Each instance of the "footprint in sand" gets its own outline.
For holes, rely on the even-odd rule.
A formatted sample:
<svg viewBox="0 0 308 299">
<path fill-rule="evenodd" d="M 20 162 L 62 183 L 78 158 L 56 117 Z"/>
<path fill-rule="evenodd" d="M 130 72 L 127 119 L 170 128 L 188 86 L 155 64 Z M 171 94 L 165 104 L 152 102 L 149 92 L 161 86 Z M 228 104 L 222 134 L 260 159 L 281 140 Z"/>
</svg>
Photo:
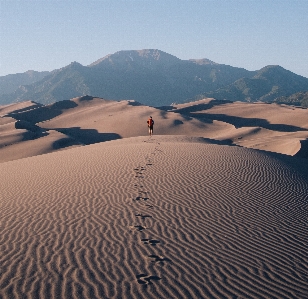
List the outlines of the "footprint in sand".
<svg viewBox="0 0 308 299">
<path fill-rule="evenodd" d="M 141 217 L 142 220 L 145 220 L 147 218 L 152 218 L 152 216 L 150 215 L 136 214 L 135 216 L 137 217 Z"/>
<path fill-rule="evenodd" d="M 137 196 L 137 197 L 132 200 L 134 200 L 138 201 L 142 200 L 146 201 L 150 199 L 147 197 Z"/>
<path fill-rule="evenodd" d="M 134 187 L 138 189 L 138 194 L 140 198 L 142 194 L 147 193 L 141 189 L 143 189 L 143 185 L 139 184 L 134 184 Z"/>
<path fill-rule="evenodd" d="M 148 244 L 154 246 L 155 246 L 161 242 L 158 240 L 143 238 L 145 239 L 141 239 L 142 242 L 147 245 Z"/>
<path fill-rule="evenodd" d="M 155 208 L 154 207 L 154 206 L 149 204 L 145 204 L 145 206 L 149 209 Z"/>
<path fill-rule="evenodd" d="M 138 225 L 134 225 L 136 226 L 132 226 L 128 227 L 132 230 L 135 230 L 140 232 L 148 228 L 146 226 Z"/>
<path fill-rule="evenodd" d="M 168 262 L 171 260 L 162 256 L 156 255 L 149 255 L 148 257 L 154 260 L 150 261 L 153 263 L 162 262 L 166 262 L 164 261 Z"/>
<path fill-rule="evenodd" d="M 139 167 L 135 168 L 134 167 L 134 171 L 137 173 L 142 174 L 142 172 L 146 170 L 146 168 L 142 166 Z"/>
<path fill-rule="evenodd" d="M 138 274 L 137 276 L 136 274 L 137 281 L 139 284 L 146 285 L 152 284 L 152 281 L 156 281 L 161 280 L 161 278 L 157 276 L 144 274 Z"/>
</svg>

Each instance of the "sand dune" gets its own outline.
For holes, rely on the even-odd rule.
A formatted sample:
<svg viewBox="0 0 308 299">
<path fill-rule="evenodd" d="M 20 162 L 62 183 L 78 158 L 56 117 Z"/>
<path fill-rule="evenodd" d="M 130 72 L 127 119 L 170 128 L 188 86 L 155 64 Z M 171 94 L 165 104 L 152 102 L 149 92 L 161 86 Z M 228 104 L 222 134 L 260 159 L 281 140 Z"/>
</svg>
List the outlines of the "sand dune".
<svg viewBox="0 0 308 299">
<path fill-rule="evenodd" d="M 0 115 L 1 117 L 10 113 L 14 112 L 15 113 L 29 110 L 43 106 L 40 104 L 36 103 L 32 101 L 24 101 L 24 102 L 9 104 L 4 106 L 0 106 Z"/>
<path fill-rule="evenodd" d="M 0 285 L 2 298 L 280 298 L 308 298 L 307 220 L 308 178 L 306 160 L 277 154 L 269 154 L 251 149 L 213 144 L 201 138 L 182 136 L 154 136 L 130 138 L 91 145 L 45 155 L 13 161 L 1 164 L 0 180 L 1 196 L 1 224 L 0 251 L 1 274 Z"/>
<path fill-rule="evenodd" d="M 208 135 L 208 137 L 220 140 L 230 140 L 234 144 L 245 147 L 286 154 L 294 156 L 301 150 L 303 142 L 308 139 L 307 131 L 308 127 L 308 110 L 303 108 L 283 105 L 260 103 L 229 102 L 210 99 L 204 99 L 199 101 L 175 106 L 176 110 L 183 114 L 189 115 L 203 121 L 221 121 L 233 126 L 232 129 L 216 132 L 212 135 Z M 308 153 L 305 149 L 301 154 L 302 157 L 308 157 Z"/>
<path fill-rule="evenodd" d="M 155 135 L 183 135 L 208 138 L 228 144 L 233 144 L 245 147 L 280 153 L 293 156 L 299 153 L 301 157 L 308 157 L 308 152 L 305 144 L 308 139 L 308 110 L 300 108 L 274 104 L 254 103 L 233 103 L 209 99 L 205 99 L 195 102 L 167 107 L 158 108 L 148 107 L 132 101 L 112 101 L 86 96 L 56 103 L 47 106 L 43 106 L 29 101 L 22 103 L 0 107 L 0 127 L 1 137 L 0 146 L 1 162 L 9 161 L 14 159 L 12 152 L 16 152 L 16 159 L 34 156 L 40 153 L 36 148 L 44 148 L 43 153 L 58 151 L 66 148 L 129 137 L 147 136 L 146 120 L 151 114 L 155 120 Z M 30 144 L 29 140 L 33 140 L 34 151 L 23 151 L 25 141 Z M 58 140 L 54 132 L 58 132 Z"/>
<path fill-rule="evenodd" d="M 154 108 L 128 101 L 117 102 L 88 97 L 83 97 L 44 106 L 29 102 L 0 107 L 0 298 L 264 298 L 308 298 L 308 222 L 308 126 L 307 109 L 265 104 L 231 103 L 210 99 L 169 107 Z M 154 136 L 147 137 L 146 120 L 150 114 L 155 119 Z"/>
</svg>

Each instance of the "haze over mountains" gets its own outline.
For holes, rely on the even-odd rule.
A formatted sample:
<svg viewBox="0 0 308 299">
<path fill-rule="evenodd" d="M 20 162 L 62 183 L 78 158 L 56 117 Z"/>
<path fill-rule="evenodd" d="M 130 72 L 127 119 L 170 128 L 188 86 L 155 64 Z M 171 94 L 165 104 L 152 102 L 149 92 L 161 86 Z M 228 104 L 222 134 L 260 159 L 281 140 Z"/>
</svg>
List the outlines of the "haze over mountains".
<svg viewBox="0 0 308 299">
<path fill-rule="evenodd" d="M 29 77 L 29 73 L 4 76 L 0 78 L 0 105 L 29 100 L 44 104 L 48 104 L 59 101 L 68 100 L 75 97 L 88 95 L 116 100 L 124 99 L 137 101 L 143 104 L 157 107 L 177 103 L 182 103 L 201 97 L 213 97 L 220 100 L 225 99 L 233 101 L 267 101 L 272 102 L 277 100 L 284 101 L 295 93 L 308 91 L 308 79 L 293 73 L 279 66 L 267 66 L 258 71 L 250 71 L 240 68 L 215 63 L 207 59 L 200 59 L 182 60 L 161 50 L 152 50 L 128 51 L 121 51 L 106 56 L 87 66 L 83 66 L 76 62 L 57 70 L 42 73 L 32 72 L 31 81 Z M 298 99 L 299 104 L 303 103 Z"/>
</svg>

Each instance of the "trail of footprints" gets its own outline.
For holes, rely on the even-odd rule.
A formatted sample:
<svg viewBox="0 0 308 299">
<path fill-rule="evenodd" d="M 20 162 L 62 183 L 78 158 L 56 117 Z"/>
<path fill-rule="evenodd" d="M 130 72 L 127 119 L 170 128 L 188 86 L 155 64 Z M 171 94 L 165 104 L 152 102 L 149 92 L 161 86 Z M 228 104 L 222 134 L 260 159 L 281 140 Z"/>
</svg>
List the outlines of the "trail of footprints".
<svg viewBox="0 0 308 299">
<path fill-rule="evenodd" d="M 135 186 L 138 191 L 138 195 L 132 200 L 137 204 L 147 208 L 147 209 L 152 210 L 156 207 L 152 204 L 148 193 L 145 188 L 144 179 L 144 173 L 147 169 L 149 167 L 153 165 L 152 157 L 159 151 L 159 144 L 158 142 L 154 150 L 151 154 L 146 156 L 146 161 L 145 166 L 140 165 L 134 169 L 136 182 Z M 133 226 L 130 226 L 130 230 L 145 233 L 151 228 L 146 226 L 147 219 L 153 219 L 152 215 L 140 213 L 136 213 L 135 216 L 139 223 Z M 140 285 L 144 285 L 146 286 L 152 284 L 157 281 L 161 280 L 162 278 L 158 276 L 142 273 L 137 275 L 136 276 L 137 281 Z M 171 260 L 160 255 L 152 254 L 146 257 L 150 260 L 152 265 L 158 264 L 162 267 L 166 261 L 167 262 Z M 149 237 L 145 238 L 141 238 L 141 244 L 153 247 L 160 245 L 160 240 L 153 239 Z M 150 137 L 149 141 L 145 141 L 148 142 L 152 139 Z"/>
</svg>

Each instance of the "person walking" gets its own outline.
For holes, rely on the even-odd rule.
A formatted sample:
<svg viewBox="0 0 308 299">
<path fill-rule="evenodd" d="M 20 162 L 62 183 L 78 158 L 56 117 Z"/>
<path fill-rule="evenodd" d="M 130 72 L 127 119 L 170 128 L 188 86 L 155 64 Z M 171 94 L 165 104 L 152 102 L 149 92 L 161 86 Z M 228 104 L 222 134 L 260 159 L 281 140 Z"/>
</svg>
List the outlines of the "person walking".
<svg viewBox="0 0 308 299">
<path fill-rule="evenodd" d="M 149 130 L 149 135 L 152 136 L 153 132 L 154 121 L 151 115 L 147 122 Z"/>
</svg>

